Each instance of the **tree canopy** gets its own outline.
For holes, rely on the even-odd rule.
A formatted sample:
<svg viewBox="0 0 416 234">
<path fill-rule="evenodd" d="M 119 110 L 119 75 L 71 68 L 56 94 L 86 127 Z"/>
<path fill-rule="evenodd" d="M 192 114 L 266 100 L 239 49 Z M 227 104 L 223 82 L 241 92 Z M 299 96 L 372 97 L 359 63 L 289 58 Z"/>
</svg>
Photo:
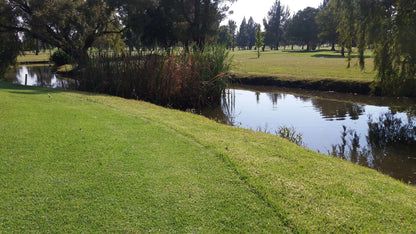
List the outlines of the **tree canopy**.
<svg viewBox="0 0 416 234">
<path fill-rule="evenodd" d="M 266 18 L 262 21 L 265 29 L 265 44 L 269 45 L 271 49 L 275 49 L 278 50 L 280 43 L 283 38 L 284 32 L 284 28 L 287 23 L 289 19 L 290 15 L 289 9 L 282 5 L 281 4 L 280 0 L 276 0 L 271 8 L 268 13 Z"/>
<path fill-rule="evenodd" d="M 307 45 L 307 52 L 314 48 L 317 44 L 318 28 L 317 24 L 315 20 L 317 14 L 319 10 L 314 8 L 309 7 L 302 10 L 298 11 L 291 19 L 288 24 L 287 31 L 288 36 L 293 40 L 305 45 Z"/>
</svg>

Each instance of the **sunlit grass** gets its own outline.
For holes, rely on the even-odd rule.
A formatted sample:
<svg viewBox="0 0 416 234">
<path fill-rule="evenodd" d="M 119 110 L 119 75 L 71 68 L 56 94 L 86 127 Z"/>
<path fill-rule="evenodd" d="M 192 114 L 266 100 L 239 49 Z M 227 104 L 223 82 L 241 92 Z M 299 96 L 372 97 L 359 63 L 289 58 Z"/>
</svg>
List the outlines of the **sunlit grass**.
<svg viewBox="0 0 416 234">
<path fill-rule="evenodd" d="M 244 232 L 258 233 L 263 232 L 307 232 L 414 233 L 416 229 L 416 189 L 377 172 L 351 163 L 307 150 L 281 138 L 266 134 L 218 124 L 203 117 L 184 112 L 162 108 L 148 103 L 106 96 L 18 86 L 0 82 L 0 182 L 2 186 L 0 196 L 0 231 L 9 232 Z"/>
<path fill-rule="evenodd" d="M 27 62 L 34 63 L 38 62 L 41 63 L 49 63 L 50 53 L 49 51 L 44 51 L 40 52 L 37 56 L 34 52 L 26 51 L 23 54 L 18 56 L 17 58 L 17 62 L 20 63 L 29 63 Z"/>
<path fill-rule="evenodd" d="M 258 60 L 255 51 L 236 50 L 233 54 L 234 62 L 233 72 L 240 76 L 267 76 L 274 77 L 285 80 L 319 80 L 326 79 L 350 81 L 362 81 L 364 82 L 373 81 L 375 76 L 373 61 L 370 54 L 366 54 L 366 67 L 364 71 L 361 71 L 358 64 L 358 60 L 355 54 L 351 64 L 351 68 L 347 69 L 347 59 L 342 57 L 340 53 L 325 50 L 314 52 L 290 51 L 291 50 L 281 51 L 274 51 L 266 50 Z"/>
</svg>

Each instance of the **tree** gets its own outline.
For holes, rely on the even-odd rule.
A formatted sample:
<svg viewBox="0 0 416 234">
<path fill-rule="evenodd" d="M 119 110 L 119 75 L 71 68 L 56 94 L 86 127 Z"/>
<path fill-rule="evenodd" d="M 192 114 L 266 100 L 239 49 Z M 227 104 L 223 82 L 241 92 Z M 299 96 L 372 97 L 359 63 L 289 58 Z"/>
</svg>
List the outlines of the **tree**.
<svg viewBox="0 0 416 234">
<path fill-rule="evenodd" d="M 215 41 L 221 20 L 225 17 L 225 14 L 228 10 L 227 2 L 232 2 L 235 0 L 160 0 L 156 1 L 150 0 L 138 0 L 134 1 L 128 0 L 117 0 L 122 2 L 120 10 L 124 24 L 136 35 L 139 40 L 149 46 L 153 44 L 157 44 L 164 47 L 169 47 L 173 45 L 177 42 L 182 42 L 187 49 L 189 44 L 194 42 L 202 49 L 205 43 Z"/>
<path fill-rule="evenodd" d="M 416 37 L 416 1 L 402 0 L 356 0 L 350 1 L 332 0 L 328 3 L 335 7 L 339 18 L 338 31 L 340 35 L 340 42 L 348 48 L 350 55 L 354 41 L 358 48 L 360 60 L 360 67 L 364 69 L 364 54 L 365 48 L 369 46 L 374 48 L 374 61 L 380 88 L 383 93 L 388 94 L 397 95 L 404 94 L 413 95 L 416 88 L 416 45 L 414 41 Z"/>
<path fill-rule="evenodd" d="M 111 33 L 108 29 L 111 24 L 117 21 L 117 16 L 114 9 L 110 5 L 103 1 L 91 0 L 66 0 L 54 1 L 34 0 L 30 1 L 14 0 L 8 0 L 5 4 L 9 6 L 14 19 L 19 21 L 19 25 L 1 24 L 0 29 L 27 34 L 36 39 L 59 48 L 72 56 L 77 61 L 79 66 L 87 62 L 88 55 L 88 50 L 97 38 L 107 33 Z"/>
<path fill-rule="evenodd" d="M 2 78 L 10 65 L 13 65 L 16 61 L 17 56 L 20 50 L 20 42 L 18 38 L 17 33 L 12 31 L 6 30 L 0 28 L 0 78 Z M 17 22 L 13 15 L 11 14 L 12 10 L 8 4 L 3 0 L 0 0 L 0 24 L 14 26 L 12 27 L 17 27 Z"/>
<path fill-rule="evenodd" d="M 234 52 L 234 50 L 236 37 L 235 33 L 236 34 L 237 25 L 235 21 L 231 20 L 228 21 L 228 26 L 229 32 L 232 37 L 232 43 L 231 47 Z"/>
<path fill-rule="evenodd" d="M 244 48 L 245 49 L 248 45 L 248 30 L 247 25 L 246 18 L 244 17 L 240 25 L 239 30 L 237 36 L 237 44 L 240 48 Z"/>
<path fill-rule="evenodd" d="M 219 33 L 217 43 L 225 45 L 227 49 L 231 49 L 232 45 L 232 35 L 230 33 L 229 27 L 224 25 L 219 27 Z"/>
<path fill-rule="evenodd" d="M 251 50 L 254 45 L 255 45 L 256 41 L 257 24 L 255 23 L 253 18 L 251 17 L 250 17 L 248 22 L 247 25 L 248 43 L 249 50 Z"/>
<path fill-rule="evenodd" d="M 260 49 L 264 44 L 264 39 L 262 34 L 260 25 L 257 25 L 256 40 L 255 46 L 256 46 L 258 54 L 258 59 L 260 56 Z"/>
<path fill-rule="evenodd" d="M 298 11 L 290 21 L 289 21 L 287 30 L 290 37 L 297 42 L 307 46 L 307 51 L 310 51 L 311 49 L 315 49 L 318 40 L 317 35 L 318 37 L 318 27 L 315 18 L 318 12 L 318 9 L 309 7 L 302 10 Z"/>
<path fill-rule="evenodd" d="M 271 50 L 275 49 L 278 50 L 279 46 L 284 34 L 284 28 L 290 16 L 288 8 L 282 6 L 280 0 L 276 0 L 271 8 L 268 13 L 267 19 L 263 19 L 263 24 L 265 28 L 265 43 L 270 46 Z"/>
<path fill-rule="evenodd" d="M 337 31 L 338 19 L 335 9 L 333 6 L 328 4 L 329 0 L 325 0 L 320 8 L 320 10 L 316 17 L 316 21 L 318 26 L 319 32 L 318 37 L 321 42 L 330 43 L 332 46 L 331 50 L 335 52 L 335 45 L 338 41 L 338 36 L 339 36 Z"/>
</svg>

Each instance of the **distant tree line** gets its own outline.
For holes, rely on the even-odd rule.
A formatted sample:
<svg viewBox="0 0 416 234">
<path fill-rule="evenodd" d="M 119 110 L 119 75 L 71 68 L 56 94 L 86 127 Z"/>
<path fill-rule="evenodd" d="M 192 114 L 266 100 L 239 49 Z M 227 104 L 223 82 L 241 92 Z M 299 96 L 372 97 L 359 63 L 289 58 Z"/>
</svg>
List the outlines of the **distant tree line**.
<svg viewBox="0 0 416 234">
<path fill-rule="evenodd" d="M 350 67 L 353 48 L 357 48 L 360 69 L 365 69 L 365 49 L 370 49 L 374 52 L 378 83 L 376 89 L 381 93 L 397 95 L 415 95 L 416 85 L 416 1 L 412 0 L 324 0 L 317 9 L 309 7 L 299 11 L 295 15 L 290 15 L 289 9 L 281 4 L 280 0 L 276 0 L 263 21 L 264 31 L 264 41 L 263 50 L 266 45 L 275 51 L 282 47 L 298 45 L 307 51 L 314 50 L 322 44 L 329 44 L 334 52 L 337 44 L 340 49 L 341 55 L 347 57 L 347 67 Z M 232 48 L 236 46 L 242 49 L 252 49 L 255 42 L 257 22 L 256 24 L 250 16 L 248 23 L 244 17 L 238 31 L 227 30 L 227 26 L 223 26 L 222 31 L 231 33 L 219 38 L 219 42 L 226 44 Z M 236 38 L 235 43 L 230 43 L 230 38 Z"/>
</svg>

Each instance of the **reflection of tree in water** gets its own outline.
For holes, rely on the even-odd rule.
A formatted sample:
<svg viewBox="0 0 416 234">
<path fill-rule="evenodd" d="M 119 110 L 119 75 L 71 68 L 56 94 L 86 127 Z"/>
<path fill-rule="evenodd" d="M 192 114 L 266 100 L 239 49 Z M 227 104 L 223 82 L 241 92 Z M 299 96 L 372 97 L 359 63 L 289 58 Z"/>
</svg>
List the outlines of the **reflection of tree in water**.
<svg viewBox="0 0 416 234">
<path fill-rule="evenodd" d="M 392 112 L 388 112 L 383 114 L 375 121 L 369 117 L 368 123 L 369 129 L 366 138 L 367 146 L 360 146 L 360 137 L 355 131 L 344 126 L 341 135 L 341 143 L 337 145 L 333 145 L 330 155 L 345 159 L 354 163 L 372 168 L 398 179 L 416 184 L 416 176 L 414 173 L 416 169 L 416 160 L 409 154 L 416 152 L 416 132 L 415 117 L 408 116 L 406 121 Z"/>
<path fill-rule="evenodd" d="M 52 85 L 52 78 L 53 78 L 55 74 L 52 72 L 50 67 L 43 66 L 39 67 L 35 66 L 28 69 L 31 76 L 37 76 L 37 86 L 46 87 L 51 87 Z"/>
<path fill-rule="evenodd" d="M 201 111 L 201 114 L 210 118 L 220 123 L 221 123 L 233 126 L 237 125 L 236 120 L 235 122 L 236 117 L 235 108 L 235 90 L 229 89 L 227 89 L 223 91 L 222 96 L 221 107 L 215 108 L 211 107 Z"/>
<path fill-rule="evenodd" d="M 405 122 L 400 118 L 393 113 L 389 112 L 384 114 L 379 117 L 378 121 L 374 122 L 370 119 L 368 124 L 369 128 L 368 141 L 371 145 L 381 148 L 389 145 L 400 144 L 411 144 L 416 142 L 416 128 L 414 118 L 410 116 L 407 116 L 407 121 Z"/>
<path fill-rule="evenodd" d="M 341 134 L 341 143 L 337 145 L 332 145 L 332 150 L 329 155 L 341 158 L 363 166 L 369 166 L 368 158 L 371 153 L 366 147 L 362 148 L 360 145 L 360 137 L 355 130 L 349 129 L 345 126 L 343 126 L 343 130 Z"/>
<path fill-rule="evenodd" d="M 342 120 L 346 119 L 347 115 L 353 120 L 357 120 L 365 111 L 364 105 L 354 103 L 350 103 L 340 102 L 324 99 L 320 99 L 301 96 L 295 96 L 295 98 L 303 102 L 311 102 L 317 111 L 319 111 L 325 118 L 332 119 L 338 119 Z M 286 95 L 285 94 L 267 93 L 268 96 L 273 104 L 273 105 L 277 105 L 278 100 L 284 99 Z"/>
<path fill-rule="evenodd" d="M 352 120 L 357 120 L 365 111 L 364 105 L 354 103 L 350 103 L 340 102 L 322 99 L 312 99 L 312 103 L 317 110 L 326 118 L 331 119 L 336 119 L 345 120 L 347 116 L 348 114 Z"/>
<path fill-rule="evenodd" d="M 283 99 L 287 96 L 285 94 L 277 93 L 267 93 L 267 95 L 272 103 L 274 107 L 275 106 L 278 104 L 278 101 Z"/>
</svg>

